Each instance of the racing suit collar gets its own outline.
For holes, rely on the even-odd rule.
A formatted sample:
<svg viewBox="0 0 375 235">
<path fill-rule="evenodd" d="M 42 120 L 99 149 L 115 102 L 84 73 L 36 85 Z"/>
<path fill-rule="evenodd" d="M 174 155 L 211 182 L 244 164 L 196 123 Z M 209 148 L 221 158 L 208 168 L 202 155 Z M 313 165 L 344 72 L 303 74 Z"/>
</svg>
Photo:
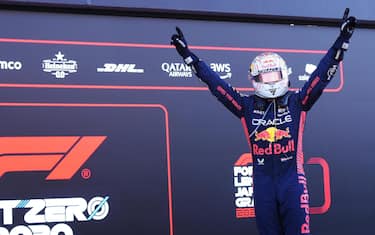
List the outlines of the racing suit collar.
<svg viewBox="0 0 375 235">
<path fill-rule="evenodd" d="M 269 104 L 269 103 L 274 102 L 275 99 L 278 107 L 279 108 L 285 108 L 288 104 L 289 97 L 291 94 L 291 92 L 289 90 L 285 95 L 276 98 L 270 99 L 263 98 L 256 95 L 254 95 L 254 105 L 255 109 L 263 111 L 266 110 L 266 109 Z"/>
</svg>

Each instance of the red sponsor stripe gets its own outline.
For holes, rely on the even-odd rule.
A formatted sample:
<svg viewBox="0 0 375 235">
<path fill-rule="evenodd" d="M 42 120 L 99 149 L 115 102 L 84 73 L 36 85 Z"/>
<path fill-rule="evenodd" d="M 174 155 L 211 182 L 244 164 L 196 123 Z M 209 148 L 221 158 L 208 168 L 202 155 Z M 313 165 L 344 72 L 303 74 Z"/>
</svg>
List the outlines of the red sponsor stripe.
<svg viewBox="0 0 375 235">
<path fill-rule="evenodd" d="M 21 107 L 96 107 L 123 108 L 159 108 L 163 110 L 164 111 L 166 111 L 166 109 L 163 105 L 159 104 L 110 104 L 102 103 L 98 104 L 92 103 L 35 103 L 19 102 L 11 103 L 13 102 L 6 103 L 8 102 L 0 102 L 0 106 Z"/>
<path fill-rule="evenodd" d="M 56 164 L 63 156 L 63 154 L 47 154 L 45 155 L 27 155 L 29 156 L 22 155 L 18 155 L 4 156 L 0 157 L 0 177 L 1 177 L 8 172 L 13 172 L 36 171 L 48 171 L 52 169 Z"/>
<path fill-rule="evenodd" d="M 108 42 L 81 41 L 69 40 L 54 40 L 32 39 L 8 38 L 0 38 L 0 42 L 17 43 L 42 44 L 48 44 L 69 45 L 92 46 L 99 46 L 120 47 L 143 48 L 175 49 L 174 45 L 164 44 L 156 44 L 134 43 Z M 303 50 L 291 49 L 269 48 L 253 48 L 233 47 L 211 46 L 202 46 L 190 45 L 189 48 L 199 50 L 207 50 L 230 51 L 259 52 L 270 51 L 274 52 L 295 53 L 324 54 L 328 51 L 325 50 Z"/>
<path fill-rule="evenodd" d="M 0 42 L 17 43 L 39 44 L 49 44 L 68 45 L 89 46 L 113 47 L 117 47 L 148 48 L 173 48 L 175 47 L 171 45 L 159 44 L 150 44 L 130 43 L 108 42 L 96 42 L 84 41 L 62 40 L 52 40 L 34 39 L 30 39 L 8 38 L 0 38 Z"/>
<path fill-rule="evenodd" d="M 299 126 L 297 151 L 296 156 L 297 154 L 297 173 L 302 174 L 304 174 L 303 164 L 304 164 L 303 144 L 303 138 L 304 128 L 306 117 L 306 112 L 301 112 Z"/>
<path fill-rule="evenodd" d="M 37 153 L 35 154 L 44 153 L 64 153 L 68 151 L 72 146 L 79 138 L 78 136 L 58 137 L 44 136 L 42 137 L 0 137 L 0 154 L 28 154 Z"/>
<path fill-rule="evenodd" d="M 73 176 L 79 169 L 89 158 L 102 143 L 106 138 L 105 136 L 86 136 L 81 138 L 75 146 L 70 151 L 64 158 L 46 178 L 48 180 L 53 180 L 57 179 L 61 180 L 66 179 L 71 179 Z"/>
<path fill-rule="evenodd" d="M 243 116 L 241 119 L 241 122 L 244 130 L 245 136 L 246 139 L 249 147 L 249 151 L 251 154 L 251 145 L 250 136 L 249 134 L 247 125 L 246 120 Z"/>
<path fill-rule="evenodd" d="M 339 64 L 340 72 L 340 83 L 339 87 L 331 89 L 327 88 L 329 89 L 324 89 L 324 91 L 329 92 L 337 92 L 341 91 L 344 85 L 344 75 L 343 66 L 343 62 L 342 60 Z"/>
<path fill-rule="evenodd" d="M 220 92 L 221 96 L 222 95 L 229 101 L 231 102 L 236 109 L 240 111 L 242 109 L 241 105 L 238 104 L 236 100 L 234 100 L 234 99 L 231 95 L 227 93 L 223 87 L 219 86 L 218 85 L 216 89 Z"/>
<path fill-rule="evenodd" d="M 255 212 L 254 208 L 236 208 L 236 218 L 251 218 L 255 217 Z"/>
<path fill-rule="evenodd" d="M 208 91 L 208 87 L 194 87 L 172 86 L 136 86 L 114 85 L 88 85 L 70 84 L 72 85 L 64 84 L 20 84 L 4 83 L 0 83 L 0 87 L 23 88 L 47 88 L 70 89 L 104 89 L 127 90 L 163 90 L 170 91 L 168 90 L 177 91 Z M 240 90 L 247 91 L 251 91 L 255 89 L 251 88 L 244 88 Z"/>
<path fill-rule="evenodd" d="M 329 166 L 326 160 L 320 157 L 314 157 L 309 159 L 308 164 L 317 164 L 321 166 L 323 170 L 323 177 L 324 197 L 324 204 L 318 207 L 311 207 L 310 209 L 310 213 L 313 214 L 322 214 L 326 213 L 329 209 L 331 205 L 331 198 L 330 179 L 330 173 Z"/>
<path fill-rule="evenodd" d="M 307 91 L 307 93 L 305 97 L 302 102 L 302 103 L 304 106 L 307 102 L 310 94 L 313 89 L 320 80 L 319 76 L 318 78 L 317 76 L 311 83 Z"/>
</svg>

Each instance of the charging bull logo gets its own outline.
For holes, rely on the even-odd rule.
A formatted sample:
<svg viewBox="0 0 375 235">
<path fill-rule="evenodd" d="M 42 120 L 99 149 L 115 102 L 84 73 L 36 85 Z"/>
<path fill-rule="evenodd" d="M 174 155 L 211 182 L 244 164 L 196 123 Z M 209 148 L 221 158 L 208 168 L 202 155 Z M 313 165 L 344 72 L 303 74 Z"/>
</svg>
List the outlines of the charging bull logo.
<svg viewBox="0 0 375 235">
<path fill-rule="evenodd" d="M 46 178 L 46 180 L 70 180 L 80 168 L 90 157 L 103 142 L 107 136 L 47 136 L 37 137 L 33 137 L 0 137 L 0 177 L 7 173 L 12 172 L 50 171 L 49 175 Z"/>
<path fill-rule="evenodd" d="M 271 143 L 275 142 L 282 139 L 283 138 L 290 138 L 289 128 L 286 128 L 286 130 L 282 130 L 278 129 L 275 127 L 270 127 L 268 128 L 258 133 L 258 132 L 255 133 L 255 137 L 256 135 L 255 141 L 264 140 L 262 141 L 267 141 Z"/>
<path fill-rule="evenodd" d="M 284 138 L 291 138 L 289 128 L 286 128 L 286 130 L 282 130 L 278 129 L 275 127 L 270 127 L 258 133 L 257 131 L 255 134 L 255 141 L 260 141 L 260 140 L 269 142 L 269 145 L 266 147 L 262 147 L 255 144 L 252 145 L 253 154 L 262 156 L 264 155 L 283 154 L 284 154 L 295 151 L 295 144 L 293 139 L 287 140 L 289 141 L 285 144 L 278 143 L 274 143 Z"/>
</svg>

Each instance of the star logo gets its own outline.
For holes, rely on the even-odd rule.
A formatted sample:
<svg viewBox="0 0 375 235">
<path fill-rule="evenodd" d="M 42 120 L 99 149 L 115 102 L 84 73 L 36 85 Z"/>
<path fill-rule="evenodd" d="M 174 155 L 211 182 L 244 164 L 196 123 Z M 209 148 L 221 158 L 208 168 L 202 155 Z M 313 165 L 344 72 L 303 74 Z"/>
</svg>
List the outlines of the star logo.
<svg viewBox="0 0 375 235">
<path fill-rule="evenodd" d="M 57 54 L 55 54 L 56 58 L 57 59 L 55 60 L 62 61 L 67 59 L 64 59 L 64 54 L 60 53 L 62 52 L 60 50 Z"/>
</svg>

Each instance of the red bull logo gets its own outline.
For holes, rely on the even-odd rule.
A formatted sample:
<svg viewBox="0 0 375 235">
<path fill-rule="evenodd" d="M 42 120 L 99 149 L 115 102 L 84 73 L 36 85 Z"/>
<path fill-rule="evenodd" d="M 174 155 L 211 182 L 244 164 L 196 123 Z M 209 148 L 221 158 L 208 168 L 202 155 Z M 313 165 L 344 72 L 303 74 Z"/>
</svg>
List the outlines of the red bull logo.
<svg viewBox="0 0 375 235">
<path fill-rule="evenodd" d="M 258 155 L 270 155 L 277 154 L 275 155 L 283 154 L 295 151 L 295 147 L 294 140 L 289 140 L 287 144 L 285 145 L 278 143 L 269 144 L 268 147 L 264 148 L 260 147 L 256 144 L 253 144 L 252 148 L 253 152 L 253 154 Z"/>
<path fill-rule="evenodd" d="M 275 142 L 282 139 L 283 138 L 290 138 L 289 128 L 286 128 L 286 130 L 277 129 L 276 127 L 270 127 L 258 133 L 257 131 L 255 134 L 255 141 L 264 140 L 262 141 L 267 141 L 271 143 Z"/>
</svg>

